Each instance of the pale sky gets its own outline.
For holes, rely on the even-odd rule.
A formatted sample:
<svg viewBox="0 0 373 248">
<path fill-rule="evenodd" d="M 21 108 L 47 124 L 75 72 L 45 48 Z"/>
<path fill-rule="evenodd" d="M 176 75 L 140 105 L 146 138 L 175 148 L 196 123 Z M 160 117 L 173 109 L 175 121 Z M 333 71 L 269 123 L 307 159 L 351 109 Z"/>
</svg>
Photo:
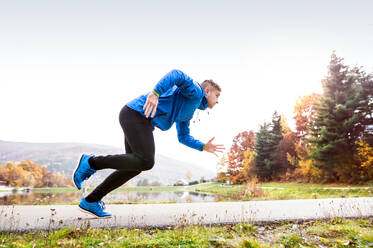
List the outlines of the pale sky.
<svg viewBox="0 0 373 248">
<path fill-rule="evenodd" d="M 151 91 L 162 76 L 172 69 L 179 69 L 200 83 L 206 79 L 212 79 L 222 87 L 220 102 L 209 114 L 200 112 L 200 121 L 191 125 L 191 135 L 205 143 L 214 136 L 216 143 L 225 145 L 228 150 L 235 135 L 240 131 L 251 130 L 257 131 L 262 122 L 271 120 L 272 113 L 276 110 L 292 123 L 293 111 L 297 96 L 321 92 L 321 79 L 326 75 L 331 53 L 335 50 L 337 55 L 344 58 L 346 64 L 363 66 L 367 72 L 373 72 L 373 1 L 236 1 L 198 0 L 140 1 L 0 1 L 0 139 L 10 141 L 37 142 L 75 142 L 104 144 L 123 148 L 123 135 L 118 119 L 120 109 L 129 101 L 141 94 Z M 180 160 L 202 165 L 213 170 L 219 159 L 210 153 L 196 151 L 178 143 L 175 125 L 168 131 L 155 130 L 156 152 Z"/>
</svg>

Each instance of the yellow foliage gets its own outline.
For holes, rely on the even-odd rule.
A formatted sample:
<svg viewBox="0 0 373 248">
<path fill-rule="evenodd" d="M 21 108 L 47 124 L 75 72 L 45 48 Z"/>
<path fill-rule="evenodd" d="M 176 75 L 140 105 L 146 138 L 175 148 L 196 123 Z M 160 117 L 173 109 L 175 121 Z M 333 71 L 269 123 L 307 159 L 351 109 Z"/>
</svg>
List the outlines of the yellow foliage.
<svg viewBox="0 0 373 248">
<path fill-rule="evenodd" d="M 220 160 L 216 166 L 217 171 L 220 172 L 226 172 L 227 170 L 228 161 L 227 154 L 223 154 L 223 155 Z"/>
<path fill-rule="evenodd" d="M 239 167 L 239 172 L 235 175 L 230 177 L 231 182 L 234 184 L 240 184 L 242 183 L 251 181 L 253 177 L 256 177 L 254 159 L 256 154 L 252 149 L 248 148 L 247 149 L 244 153 L 242 164 L 242 167 Z"/>
<path fill-rule="evenodd" d="M 8 162 L 5 167 L 0 165 L 0 180 L 8 181 L 10 185 L 19 187 L 22 186 L 40 187 L 47 186 L 64 186 L 71 185 L 71 181 L 63 176 L 61 173 L 52 173 L 47 171 L 47 169 L 42 166 L 31 161 L 22 161 L 16 165 L 12 162 Z"/>
<path fill-rule="evenodd" d="M 362 140 L 361 140 L 356 144 L 358 144 L 357 153 L 358 160 L 361 162 L 360 166 L 365 169 L 367 170 L 368 176 L 369 178 L 373 178 L 373 147 L 372 147 L 367 143 Z"/>
<path fill-rule="evenodd" d="M 312 159 L 308 159 L 306 158 L 309 153 L 310 155 L 310 150 L 303 145 L 305 144 L 296 144 L 296 148 L 299 159 L 298 158 L 287 153 L 287 159 L 290 164 L 296 167 L 297 167 L 294 172 L 293 174 L 293 178 L 306 182 L 318 182 L 322 181 L 323 177 L 323 171 L 320 169 L 313 166 L 313 161 Z"/>
<path fill-rule="evenodd" d="M 254 163 L 254 159 L 256 155 L 255 151 L 251 150 L 253 149 L 248 148 L 244 153 L 243 168 L 249 168 L 250 166 L 252 167 L 254 166 L 253 161 Z"/>
<path fill-rule="evenodd" d="M 287 152 L 286 154 L 287 156 L 287 160 L 292 166 L 296 167 L 297 166 L 298 158 L 297 160 L 296 156 L 293 156 Z"/>
<path fill-rule="evenodd" d="M 361 162 L 361 167 L 372 167 L 373 165 L 373 147 L 372 147 L 367 143 L 361 140 L 358 143 L 358 150 L 357 148 L 359 158 Z"/>
<path fill-rule="evenodd" d="M 291 132 L 291 130 L 288 124 L 287 123 L 286 117 L 283 115 L 281 115 L 280 124 L 282 129 L 282 133 L 284 134 L 288 134 L 287 133 Z"/>
<path fill-rule="evenodd" d="M 3 166 L 0 165 L 0 181 L 3 181 L 8 178 L 7 171 L 7 169 Z"/>
<path fill-rule="evenodd" d="M 217 175 L 217 180 L 220 182 L 225 182 L 229 179 L 226 172 L 218 172 Z"/>
<path fill-rule="evenodd" d="M 299 161 L 299 168 L 296 169 L 299 174 L 300 172 L 300 176 L 308 182 L 319 182 L 322 180 L 323 176 L 322 170 L 313 166 L 312 164 L 313 162 L 311 159 L 305 160 L 306 159 Z"/>
</svg>

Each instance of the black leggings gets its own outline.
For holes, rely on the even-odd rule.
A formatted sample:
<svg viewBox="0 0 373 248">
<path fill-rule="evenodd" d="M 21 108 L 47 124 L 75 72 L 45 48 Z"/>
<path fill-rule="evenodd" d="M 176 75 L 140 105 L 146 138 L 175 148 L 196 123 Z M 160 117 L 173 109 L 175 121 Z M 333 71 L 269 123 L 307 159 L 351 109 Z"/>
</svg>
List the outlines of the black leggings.
<svg viewBox="0 0 373 248">
<path fill-rule="evenodd" d="M 155 144 L 150 120 L 144 117 L 136 111 L 126 106 L 124 106 L 121 111 L 119 117 L 120 124 L 123 130 L 125 138 L 125 154 L 101 156 L 95 156 L 89 159 L 90 166 L 95 170 L 108 169 L 108 168 L 117 170 L 111 174 L 86 197 L 87 202 L 97 202 L 110 192 L 119 187 L 132 178 L 141 173 L 141 171 L 150 170 L 154 165 Z"/>
</svg>

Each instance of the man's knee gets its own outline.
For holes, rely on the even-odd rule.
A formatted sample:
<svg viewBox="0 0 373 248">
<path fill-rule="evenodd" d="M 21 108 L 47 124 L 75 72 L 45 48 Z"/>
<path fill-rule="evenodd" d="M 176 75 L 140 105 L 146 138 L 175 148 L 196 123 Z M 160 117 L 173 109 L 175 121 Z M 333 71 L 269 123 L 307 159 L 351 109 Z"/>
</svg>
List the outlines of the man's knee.
<svg viewBox="0 0 373 248">
<path fill-rule="evenodd" d="M 154 158 L 150 158 L 152 159 L 143 159 L 142 158 L 143 162 L 142 166 L 143 170 L 149 170 L 153 168 L 155 163 Z"/>
</svg>

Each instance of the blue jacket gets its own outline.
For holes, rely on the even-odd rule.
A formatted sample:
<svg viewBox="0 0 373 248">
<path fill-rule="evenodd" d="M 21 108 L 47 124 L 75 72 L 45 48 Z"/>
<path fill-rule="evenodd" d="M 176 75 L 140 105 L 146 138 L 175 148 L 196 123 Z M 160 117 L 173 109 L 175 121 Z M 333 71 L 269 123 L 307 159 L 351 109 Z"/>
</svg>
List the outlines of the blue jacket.
<svg viewBox="0 0 373 248">
<path fill-rule="evenodd" d="M 192 148 L 202 151 L 205 145 L 200 141 L 193 138 L 190 134 L 189 125 L 194 113 L 197 108 L 203 110 L 207 109 L 207 99 L 204 90 L 199 83 L 193 80 L 188 76 L 179 70 L 172 70 L 161 79 L 156 85 L 153 91 L 159 98 L 157 109 L 154 117 L 151 121 L 152 128 L 158 127 L 160 129 L 164 131 L 172 127 L 173 123 L 176 122 L 178 137 L 179 142 Z M 145 117 L 143 107 L 149 94 L 149 92 L 127 103 L 127 106 L 139 112 Z"/>
</svg>

